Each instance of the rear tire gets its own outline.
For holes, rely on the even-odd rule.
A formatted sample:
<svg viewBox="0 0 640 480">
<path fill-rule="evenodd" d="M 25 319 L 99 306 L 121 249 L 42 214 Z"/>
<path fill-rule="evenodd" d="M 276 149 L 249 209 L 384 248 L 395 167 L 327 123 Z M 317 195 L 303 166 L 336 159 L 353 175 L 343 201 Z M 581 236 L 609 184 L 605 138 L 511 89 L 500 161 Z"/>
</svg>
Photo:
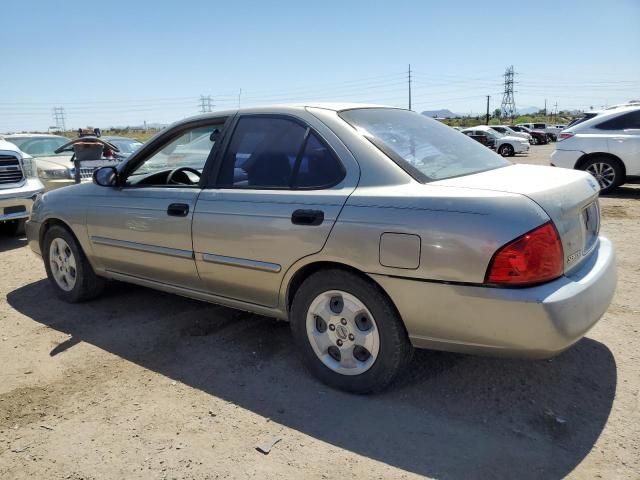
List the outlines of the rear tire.
<svg viewBox="0 0 640 480">
<path fill-rule="evenodd" d="M 52 285 L 57 296 L 66 302 L 75 303 L 85 301 L 97 297 L 103 290 L 105 283 L 104 279 L 96 275 L 75 237 L 66 229 L 66 228 L 56 225 L 46 231 L 43 243 L 42 253 L 48 279 Z"/>
<path fill-rule="evenodd" d="M 598 156 L 590 159 L 581 165 L 580 169 L 587 171 L 597 180 L 600 187 L 600 194 L 608 194 L 624 182 L 624 170 L 619 160 L 605 156 Z"/>
<path fill-rule="evenodd" d="M 537 145 L 538 143 L 538 141 L 536 137 L 532 137 L 531 140 L 531 145 Z"/>
<path fill-rule="evenodd" d="M 381 390 L 388 386 L 406 366 L 411 358 L 413 350 L 402 321 L 395 308 L 384 292 L 372 282 L 353 273 L 337 269 L 316 272 L 305 280 L 296 292 L 290 311 L 291 330 L 306 366 L 316 377 L 329 386 L 354 393 L 367 393 Z"/>
</svg>

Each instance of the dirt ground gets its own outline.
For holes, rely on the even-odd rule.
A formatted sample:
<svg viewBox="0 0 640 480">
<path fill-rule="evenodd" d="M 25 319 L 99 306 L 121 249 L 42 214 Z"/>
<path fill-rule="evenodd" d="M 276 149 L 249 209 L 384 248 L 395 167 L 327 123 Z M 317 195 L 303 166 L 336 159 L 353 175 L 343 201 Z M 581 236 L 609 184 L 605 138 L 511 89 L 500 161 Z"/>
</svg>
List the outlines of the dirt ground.
<svg viewBox="0 0 640 480">
<path fill-rule="evenodd" d="M 636 242 L 640 239 L 640 185 L 633 185 L 601 200 L 604 232 L 618 248 L 619 286 L 610 310 L 585 339 L 555 359 L 540 361 L 495 359 L 425 351 L 417 352 L 410 370 L 387 392 L 374 396 L 355 396 L 328 389 L 314 380 L 299 363 L 287 324 L 141 288 L 114 283 L 99 300 L 70 307 L 53 297 L 41 261 L 28 250 L 25 239 L 0 236 L 0 479 L 186 478 L 203 479 L 230 478 L 444 478 L 640 478 L 640 258 Z M 532 153 L 515 161 L 547 164 L 552 146 L 534 146 Z M 257 443 L 279 441 L 267 456 L 255 450 Z"/>
</svg>

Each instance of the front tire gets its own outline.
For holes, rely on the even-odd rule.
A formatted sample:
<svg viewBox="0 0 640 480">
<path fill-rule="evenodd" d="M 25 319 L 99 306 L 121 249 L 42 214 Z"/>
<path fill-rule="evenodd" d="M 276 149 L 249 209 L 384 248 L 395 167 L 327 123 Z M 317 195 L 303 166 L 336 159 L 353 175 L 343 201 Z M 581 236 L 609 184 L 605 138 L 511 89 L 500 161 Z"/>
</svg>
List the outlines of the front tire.
<svg viewBox="0 0 640 480">
<path fill-rule="evenodd" d="M 384 292 L 372 282 L 353 273 L 337 269 L 316 272 L 305 280 L 296 293 L 291 307 L 290 316 L 292 333 L 307 367 L 316 377 L 329 386 L 354 393 L 366 393 L 382 390 L 392 382 L 407 364 L 411 357 L 413 350 L 401 319 L 395 308 Z"/>
<path fill-rule="evenodd" d="M 581 166 L 581 168 L 591 174 L 598 182 L 601 194 L 608 194 L 624 182 L 624 175 L 622 166 L 618 160 L 604 156 L 602 157 L 596 157 L 589 160 Z"/>
<path fill-rule="evenodd" d="M 75 237 L 65 228 L 57 225 L 48 229 L 44 237 L 42 252 L 48 279 L 52 285 L 57 296 L 70 303 L 77 303 L 97 297 L 104 288 L 105 280 L 96 275 Z"/>
<path fill-rule="evenodd" d="M 499 148 L 498 152 L 501 156 L 506 157 L 510 157 L 515 155 L 515 151 L 512 145 L 508 144 L 504 144 Z"/>
</svg>

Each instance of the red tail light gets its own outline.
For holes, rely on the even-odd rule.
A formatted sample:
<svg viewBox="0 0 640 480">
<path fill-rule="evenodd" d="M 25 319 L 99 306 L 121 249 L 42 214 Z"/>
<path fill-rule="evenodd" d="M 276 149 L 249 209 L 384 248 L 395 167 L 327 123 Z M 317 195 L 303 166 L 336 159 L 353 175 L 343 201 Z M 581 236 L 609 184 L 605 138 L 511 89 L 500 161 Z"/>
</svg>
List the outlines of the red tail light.
<svg viewBox="0 0 640 480">
<path fill-rule="evenodd" d="M 562 141 L 562 140 L 570 138 L 575 135 L 573 132 L 561 132 L 558 138 L 558 141 Z"/>
<path fill-rule="evenodd" d="M 521 286 L 541 283 L 555 279 L 563 274 L 564 266 L 562 245 L 557 231 L 552 223 L 549 222 L 525 234 L 499 249 L 494 255 L 490 263 L 486 277 L 486 283 Z"/>
</svg>

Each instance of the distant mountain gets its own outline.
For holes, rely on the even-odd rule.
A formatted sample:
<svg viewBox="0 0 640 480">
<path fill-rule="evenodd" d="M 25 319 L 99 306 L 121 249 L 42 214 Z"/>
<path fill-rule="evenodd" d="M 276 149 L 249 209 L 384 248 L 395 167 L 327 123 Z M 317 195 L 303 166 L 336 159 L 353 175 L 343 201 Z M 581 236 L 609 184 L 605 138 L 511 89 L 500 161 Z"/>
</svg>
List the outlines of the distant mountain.
<svg viewBox="0 0 640 480">
<path fill-rule="evenodd" d="M 451 112 L 450 110 L 446 109 L 441 109 L 439 110 L 425 111 L 421 112 L 421 114 L 432 118 L 453 118 L 458 117 L 461 115 Z"/>
</svg>

